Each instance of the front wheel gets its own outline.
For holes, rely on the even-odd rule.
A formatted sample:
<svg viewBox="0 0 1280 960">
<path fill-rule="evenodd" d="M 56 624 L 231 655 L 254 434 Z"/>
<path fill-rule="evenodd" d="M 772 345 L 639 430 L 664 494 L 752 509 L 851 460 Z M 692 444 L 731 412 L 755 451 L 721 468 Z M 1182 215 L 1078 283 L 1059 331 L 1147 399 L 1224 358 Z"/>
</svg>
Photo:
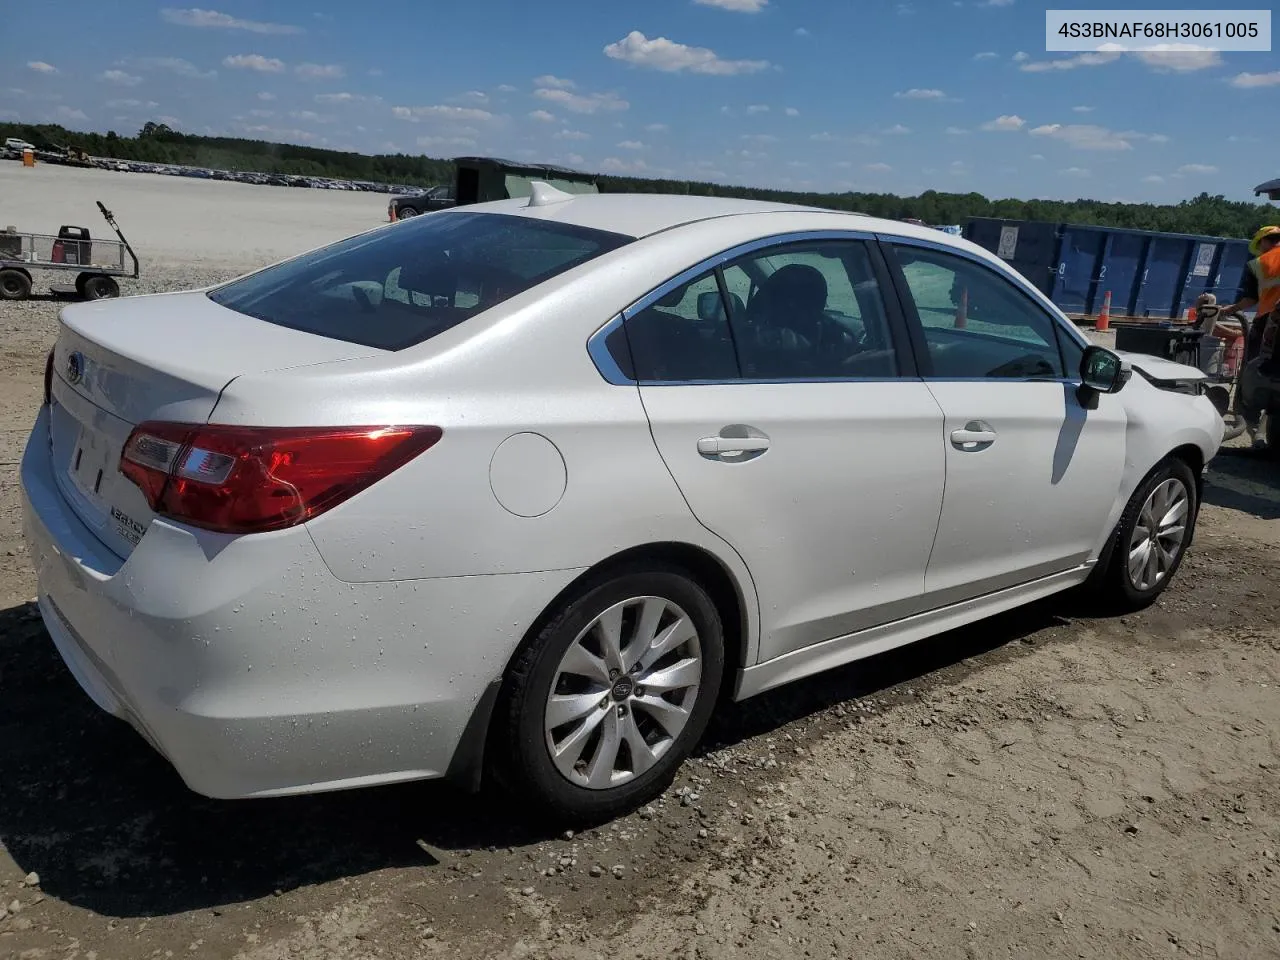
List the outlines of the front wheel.
<svg viewBox="0 0 1280 960">
<path fill-rule="evenodd" d="M 1185 461 L 1171 456 L 1159 464 L 1139 486 L 1130 499 L 1113 534 L 1105 567 L 1097 570 L 1094 585 L 1105 603 L 1122 611 L 1137 611 L 1152 604 L 1168 586 L 1178 569 L 1192 539 L 1198 512 L 1197 488 L 1194 473 Z"/>
<path fill-rule="evenodd" d="M 84 277 L 83 281 L 77 281 L 79 287 L 83 297 L 88 300 L 94 300 L 118 297 L 120 292 L 119 285 L 113 277 L 105 275 L 89 275 Z"/>
<path fill-rule="evenodd" d="M 568 822 L 595 822 L 615 817 L 661 794 L 703 734 L 716 701 L 724 667 L 724 633 L 716 607 L 704 589 L 684 571 L 672 566 L 624 570 L 590 587 L 562 607 L 518 656 L 509 674 L 494 731 L 501 777 L 549 817 Z"/>
</svg>

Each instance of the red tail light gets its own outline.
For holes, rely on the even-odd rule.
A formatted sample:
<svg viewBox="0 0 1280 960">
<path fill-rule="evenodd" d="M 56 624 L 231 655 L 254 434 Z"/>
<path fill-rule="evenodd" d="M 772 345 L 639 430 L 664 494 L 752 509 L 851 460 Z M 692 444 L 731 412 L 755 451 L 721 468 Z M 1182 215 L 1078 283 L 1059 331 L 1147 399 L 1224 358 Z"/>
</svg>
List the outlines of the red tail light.
<svg viewBox="0 0 1280 960">
<path fill-rule="evenodd" d="M 51 401 L 54 355 L 54 350 L 50 350 L 46 360 L 44 372 L 44 401 L 45 405 L 49 405 Z"/>
<path fill-rule="evenodd" d="M 436 443 L 443 432 L 434 426 L 267 428 L 148 422 L 135 426 L 123 449 L 119 469 L 143 491 L 153 510 L 189 524 L 228 533 L 259 532 L 293 526 L 326 511 L 383 478 Z"/>
</svg>

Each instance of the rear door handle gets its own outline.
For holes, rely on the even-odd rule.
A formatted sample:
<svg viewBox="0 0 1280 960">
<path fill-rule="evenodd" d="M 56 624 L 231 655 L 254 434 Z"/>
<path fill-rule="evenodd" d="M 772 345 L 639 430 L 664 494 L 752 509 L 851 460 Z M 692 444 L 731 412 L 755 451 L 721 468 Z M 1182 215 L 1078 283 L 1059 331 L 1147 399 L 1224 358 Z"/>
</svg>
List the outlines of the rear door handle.
<svg viewBox="0 0 1280 960">
<path fill-rule="evenodd" d="M 770 448 L 770 440 L 766 437 L 729 437 L 715 436 L 702 438 L 697 441 L 698 452 L 704 456 L 715 457 L 747 453 L 761 453 Z"/>
<path fill-rule="evenodd" d="M 980 421 L 969 421 L 963 428 L 953 431 L 950 435 L 952 445 L 961 450 L 968 452 L 983 450 L 991 446 L 997 440 L 997 434 L 987 423 Z"/>
</svg>

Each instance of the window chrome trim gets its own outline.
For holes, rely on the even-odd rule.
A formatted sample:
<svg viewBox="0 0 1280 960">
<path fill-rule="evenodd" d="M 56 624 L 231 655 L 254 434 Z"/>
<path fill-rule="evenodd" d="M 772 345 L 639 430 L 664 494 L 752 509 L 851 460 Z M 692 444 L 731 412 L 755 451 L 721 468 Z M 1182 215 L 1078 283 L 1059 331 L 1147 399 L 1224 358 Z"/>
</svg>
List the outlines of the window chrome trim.
<svg viewBox="0 0 1280 960">
<path fill-rule="evenodd" d="M 854 241 L 874 243 L 878 237 L 873 232 L 849 230 L 805 230 L 772 235 L 745 242 L 707 258 L 655 287 L 612 318 L 590 336 L 587 342 L 587 352 L 602 377 L 612 385 L 670 386 L 787 383 L 802 383 L 895 382 L 917 379 L 913 377 L 792 378 L 759 380 L 742 378 L 686 381 L 665 381 L 637 380 L 626 377 L 604 343 L 626 320 L 642 312 L 674 290 L 723 265 L 769 247 L 828 241 Z"/>
<path fill-rule="evenodd" d="M 1091 345 L 1087 338 L 1068 320 L 1060 312 L 1047 297 L 1024 277 L 1001 262 L 997 264 L 960 246 L 934 240 L 890 234 L 877 234 L 875 239 L 887 245 L 913 246 L 961 257 L 988 269 L 1009 281 L 1030 297 L 1059 329 L 1064 331 L 1083 349 Z"/>
</svg>

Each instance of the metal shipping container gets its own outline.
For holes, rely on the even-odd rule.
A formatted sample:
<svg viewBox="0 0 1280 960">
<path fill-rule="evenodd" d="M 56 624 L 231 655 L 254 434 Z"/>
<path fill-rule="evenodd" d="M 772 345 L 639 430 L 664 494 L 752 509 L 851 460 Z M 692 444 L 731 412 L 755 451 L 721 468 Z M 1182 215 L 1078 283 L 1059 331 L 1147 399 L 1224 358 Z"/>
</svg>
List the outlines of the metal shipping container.
<svg viewBox="0 0 1280 960">
<path fill-rule="evenodd" d="M 1183 316 L 1201 293 L 1211 292 L 1223 303 L 1237 299 L 1249 255 L 1245 240 L 1090 226 L 974 218 L 965 226 L 965 237 L 1002 257 L 1047 295 L 1069 316 L 1094 317 L 1100 312 L 1107 291 L 1112 294 L 1111 316 L 1166 320 Z"/>
</svg>

